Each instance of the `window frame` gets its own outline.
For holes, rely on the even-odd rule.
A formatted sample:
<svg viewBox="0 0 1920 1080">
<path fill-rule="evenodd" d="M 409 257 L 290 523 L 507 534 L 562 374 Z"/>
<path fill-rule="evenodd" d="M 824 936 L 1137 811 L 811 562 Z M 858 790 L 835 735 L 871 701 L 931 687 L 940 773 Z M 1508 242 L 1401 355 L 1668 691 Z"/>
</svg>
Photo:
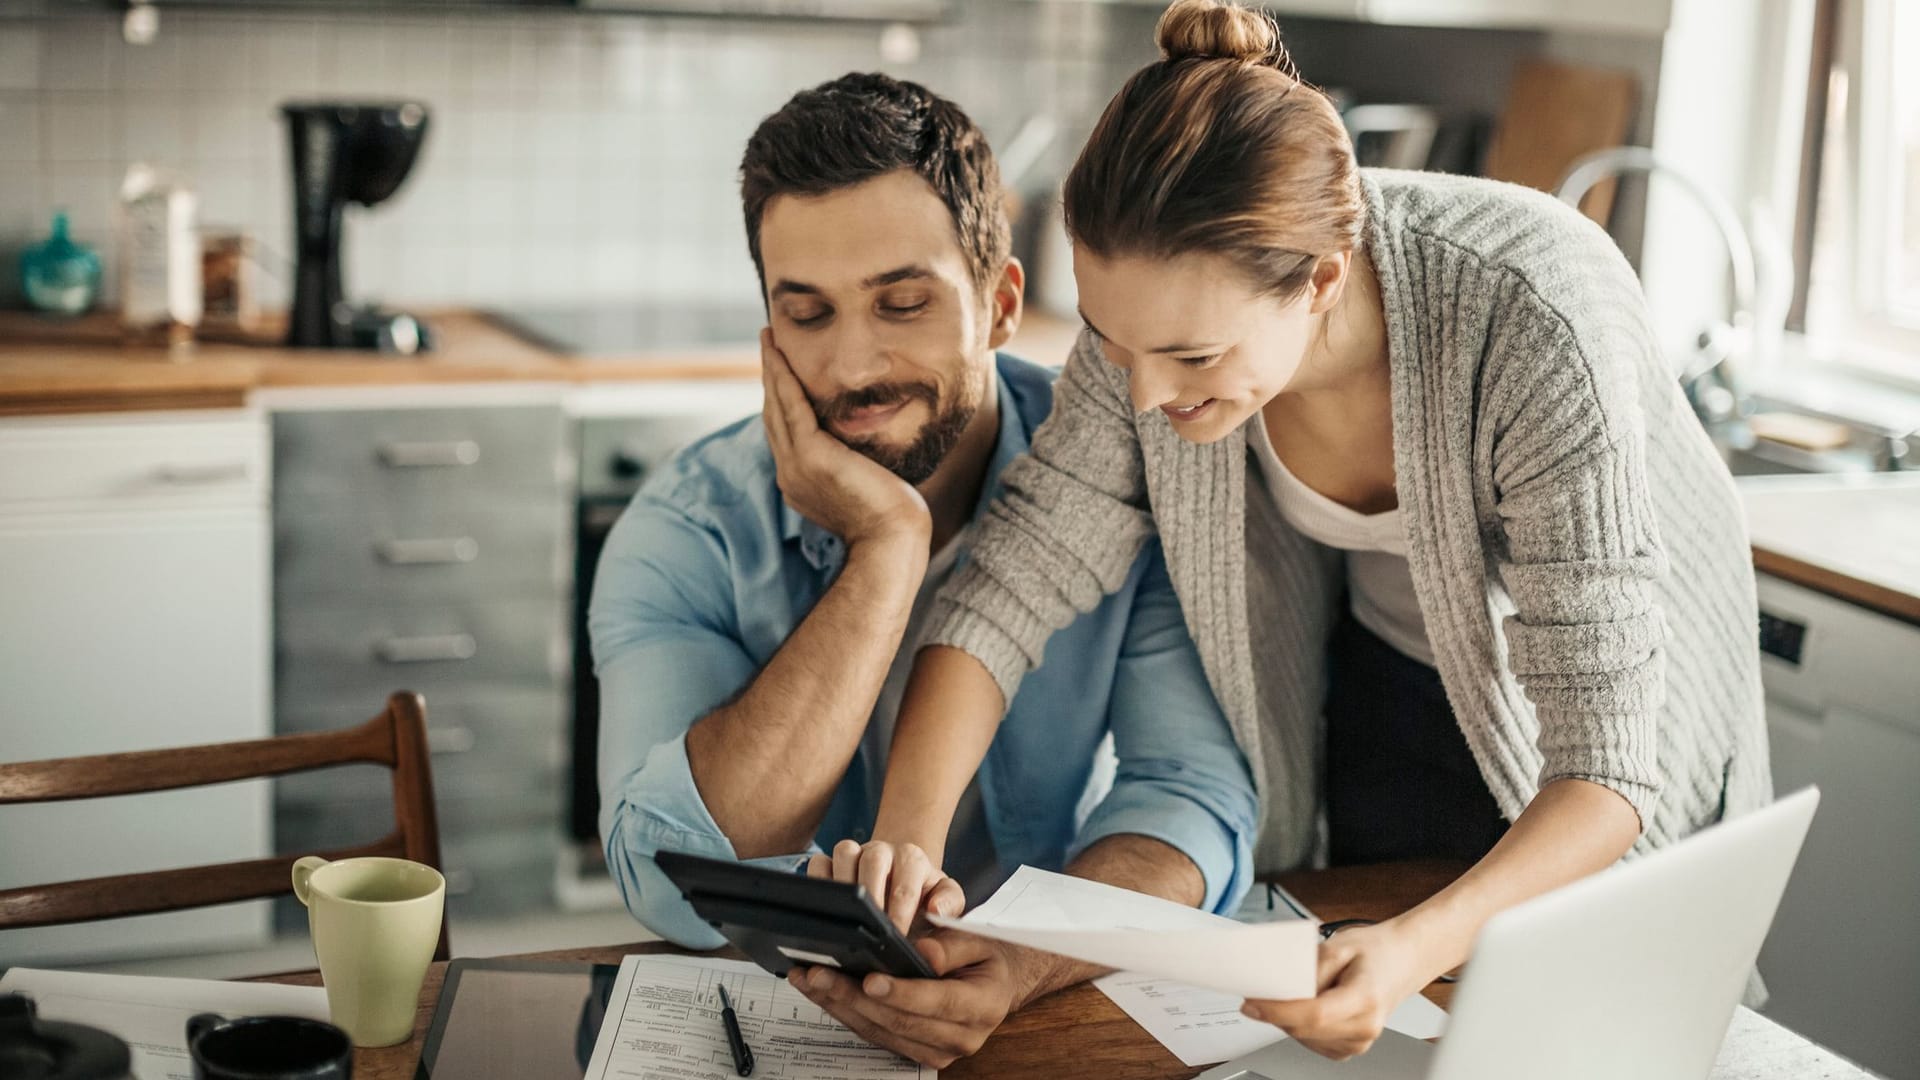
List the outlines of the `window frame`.
<svg viewBox="0 0 1920 1080">
<path fill-rule="evenodd" d="M 1894 253 L 1890 157 L 1896 153 L 1892 109 L 1896 62 L 1891 19 L 1898 4 L 1911 0 L 1818 0 L 1812 44 L 1794 245 L 1796 287 L 1788 328 L 1806 335 L 1807 352 L 1837 365 L 1920 388 L 1920 304 L 1902 308 L 1891 296 Z M 1841 121 L 1843 172 L 1838 177 L 1823 167 L 1832 119 Z M 1847 185 L 1841 193 L 1844 221 L 1822 221 L 1823 186 L 1837 182 Z M 1823 261 L 1824 249 L 1836 239 L 1842 247 L 1841 259 Z M 1830 89 L 1843 96 L 1840 109 L 1834 108 Z M 1920 18 L 1910 10 L 1904 18 Z"/>
</svg>

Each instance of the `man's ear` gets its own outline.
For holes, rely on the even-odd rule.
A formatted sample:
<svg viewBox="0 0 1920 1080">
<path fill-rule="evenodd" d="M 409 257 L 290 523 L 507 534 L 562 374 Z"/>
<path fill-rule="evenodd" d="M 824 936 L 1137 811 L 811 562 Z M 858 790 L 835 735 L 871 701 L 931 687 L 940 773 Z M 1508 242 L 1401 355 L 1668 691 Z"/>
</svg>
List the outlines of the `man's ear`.
<svg viewBox="0 0 1920 1080">
<path fill-rule="evenodd" d="M 1024 293 L 1025 275 L 1023 266 L 1018 259 L 1010 258 L 991 289 L 992 320 L 989 330 L 989 347 L 997 350 L 1007 343 L 1019 328 L 1024 309 Z"/>
</svg>

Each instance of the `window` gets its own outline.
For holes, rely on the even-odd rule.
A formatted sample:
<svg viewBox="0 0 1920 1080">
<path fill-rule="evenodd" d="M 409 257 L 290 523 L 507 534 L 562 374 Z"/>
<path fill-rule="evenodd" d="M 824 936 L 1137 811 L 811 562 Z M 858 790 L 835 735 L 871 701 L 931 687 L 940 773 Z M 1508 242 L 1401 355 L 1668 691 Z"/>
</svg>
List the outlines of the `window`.
<svg viewBox="0 0 1920 1080">
<path fill-rule="evenodd" d="M 1802 254 L 1801 268 L 1807 287 L 1804 329 L 1823 341 L 1846 343 L 1848 353 L 1876 366 L 1895 362 L 1909 378 L 1920 368 L 1920 68 L 1911 59 L 1920 55 L 1920 4 L 1909 0 L 1829 0 L 1837 7 L 1823 122 L 1809 125 L 1810 132 L 1825 128 L 1817 142 L 1820 159 L 1816 191 L 1802 205 L 1802 214 L 1814 211 L 1811 248 Z"/>
<path fill-rule="evenodd" d="M 1892 26 L 1884 59 L 1891 71 L 1887 101 L 1886 145 L 1891 149 L 1886 165 L 1889 193 L 1890 249 L 1886 254 L 1887 308 L 1889 316 L 1903 326 L 1920 329 L 1920 66 L 1913 61 L 1920 56 L 1920 9 L 1909 2 L 1892 5 Z M 1905 57 L 1906 63 L 1894 63 L 1895 57 Z"/>
</svg>

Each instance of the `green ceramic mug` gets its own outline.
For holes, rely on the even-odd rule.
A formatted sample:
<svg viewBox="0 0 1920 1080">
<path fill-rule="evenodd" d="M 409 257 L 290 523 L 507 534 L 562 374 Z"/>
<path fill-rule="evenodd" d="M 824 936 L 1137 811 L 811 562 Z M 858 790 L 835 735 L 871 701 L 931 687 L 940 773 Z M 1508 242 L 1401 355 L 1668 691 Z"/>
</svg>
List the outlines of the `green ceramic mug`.
<svg viewBox="0 0 1920 1080">
<path fill-rule="evenodd" d="M 333 1022 L 346 1031 L 357 1047 L 386 1047 L 406 1041 L 412 1035 L 420 990 L 440 936 L 446 883 L 439 871 L 423 864 L 398 858 L 360 857 L 330 862 L 316 855 L 298 859 L 291 870 L 294 893 L 308 907 L 312 938 Z"/>
</svg>

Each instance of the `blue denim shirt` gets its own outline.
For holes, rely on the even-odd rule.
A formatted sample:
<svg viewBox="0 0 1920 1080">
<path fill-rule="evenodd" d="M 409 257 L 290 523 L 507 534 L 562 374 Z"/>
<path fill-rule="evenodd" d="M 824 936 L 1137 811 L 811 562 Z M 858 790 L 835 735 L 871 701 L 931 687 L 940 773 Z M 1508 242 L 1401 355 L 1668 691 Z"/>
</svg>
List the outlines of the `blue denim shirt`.
<svg viewBox="0 0 1920 1080">
<path fill-rule="evenodd" d="M 737 854 L 704 804 L 691 775 L 684 741 L 690 726 L 748 686 L 833 582 L 845 557 L 840 540 L 787 507 L 776 486 L 774 461 L 758 417 L 722 430 L 682 451 L 644 486 L 611 532 L 597 572 L 588 620 L 603 703 L 599 752 L 600 824 L 610 870 L 631 912 L 651 930 L 685 947 L 716 948 L 723 939 L 693 914 L 650 857 L 662 847 L 733 860 Z M 1157 838 L 1188 854 L 1204 875 L 1208 910 L 1231 912 L 1250 884 L 1257 803 L 1249 769 L 1213 697 L 1156 543 L 1143 552 L 1123 588 L 1049 640 L 1043 664 L 1023 681 L 977 775 L 989 833 L 1004 876 L 1023 862 L 1055 870 L 1102 837 L 1130 833 Z M 1051 408 L 1053 371 L 1001 354 L 997 360 L 1001 426 L 976 516 L 998 495 L 1000 472 L 1021 453 Z M 856 759 L 843 778 L 817 831 L 815 848 L 869 835 L 881 792 L 870 789 L 864 761 Z M 791 867 L 792 859 L 754 861 Z"/>
</svg>

